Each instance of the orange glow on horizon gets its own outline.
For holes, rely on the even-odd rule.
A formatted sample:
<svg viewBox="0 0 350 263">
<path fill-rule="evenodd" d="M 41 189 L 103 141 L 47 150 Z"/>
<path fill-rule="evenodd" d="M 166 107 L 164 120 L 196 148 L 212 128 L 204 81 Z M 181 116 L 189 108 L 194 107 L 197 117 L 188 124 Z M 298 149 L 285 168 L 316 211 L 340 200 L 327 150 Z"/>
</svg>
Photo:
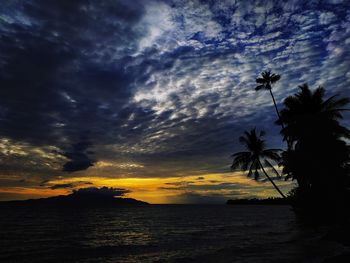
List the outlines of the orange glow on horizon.
<svg viewBox="0 0 350 263">
<path fill-rule="evenodd" d="M 249 197 L 249 194 L 260 197 L 277 196 L 272 187 L 269 183 L 259 183 L 247 177 L 240 171 L 235 173 L 217 173 L 193 176 L 158 178 L 119 178 L 97 177 L 78 177 L 57 179 L 49 181 L 44 187 L 12 187 L 0 188 L 0 196 L 18 196 L 18 199 L 37 198 L 69 194 L 74 189 L 89 187 L 107 187 L 124 188 L 132 191 L 124 196 L 126 197 L 133 198 L 155 204 L 178 203 L 178 197 L 184 194 L 193 193 L 202 195 L 219 194 L 224 195 L 231 199 L 232 191 L 241 195 L 241 198 Z M 219 186 L 229 183 L 238 185 L 233 190 L 228 188 L 220 189 L 212 189 L 211 186 Z M 65 188 L 51 189 L 50 187 L 62 184 L 71 184 L 75 187 L 69 188 Z M 287 186 L 291 183 L 281 181 L 277 183 L 282 186 Z M 92 184 L 87 185 L 82 182 L 88 182 Z M 1 198 L 5 200 L 10 198 Z"/>
</svg>

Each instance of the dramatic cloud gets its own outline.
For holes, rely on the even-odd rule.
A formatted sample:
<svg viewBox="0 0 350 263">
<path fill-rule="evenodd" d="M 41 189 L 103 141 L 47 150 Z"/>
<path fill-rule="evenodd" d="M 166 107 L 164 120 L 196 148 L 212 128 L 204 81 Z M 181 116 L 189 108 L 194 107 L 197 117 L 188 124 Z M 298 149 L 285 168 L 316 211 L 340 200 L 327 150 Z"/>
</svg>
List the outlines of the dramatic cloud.
<svg viewBox="0 0 350 263">
<path fill-rule="evenodd" d="M 280 128 L 274 124 L 276 118 L 269 94 L 254 91 L 255 79 L 261 71 L 268 69 L 282 75 L 281 80 L 273 87 L 278 107 L 282 107 L 283 99 L 297 90 L 297 86 L 306 82 L 313 88 L 323 84 L 328 96 L 338 93 L 350 97 L 350 1 L 193 1 L 171 0 L 136 1 L 118 0 L 92 1 L 27 0 L 2 3 L 0 12 L 0 187 L 31 187 L 37 191 L 47 189 L 48 185 L 42 182 L 76 177 L 105 178 L 162 178 L 195 176 L 192 181 L 203 182 L 204 186 L 193 184 L 168 186 L 191 192 L 192 201 L 206 187 L 212 197 L 215 188 L 227 197 L 229 187 L 245 189 L 243 185 L 232 186 L 237 182 L 209 183 L 206 174 L 229 172 L 230 154 L 241 149 L 236 139 L 245 130 L 254 127 L 267 130 L 268 146 L 281 148 L 285 147 L 279 135 Z M 49 185 L 55 190 L 78 186 L 57 182 L 57 186 Z M 343 124 L 350 125 L 348 112 Z M 252 189 L 248 189 L 253 197 L 257 195 Z M 269 186 L 261 183 L 261 191 Z"/>
<path fill-rule="evenodd" d="M 65 171 L 71 172 L 88 169 L 89 167 L 93 165 L 92 161 L 88 156 L 87 150 L 91 143 L 87 142 L 81 142 L 73 145 L 72 150 L 68 152 L 65 152 L 63 155 L 69 159 L 69 160 L 71 160 L 64 164 L 63 169 Z"/>
</svg>

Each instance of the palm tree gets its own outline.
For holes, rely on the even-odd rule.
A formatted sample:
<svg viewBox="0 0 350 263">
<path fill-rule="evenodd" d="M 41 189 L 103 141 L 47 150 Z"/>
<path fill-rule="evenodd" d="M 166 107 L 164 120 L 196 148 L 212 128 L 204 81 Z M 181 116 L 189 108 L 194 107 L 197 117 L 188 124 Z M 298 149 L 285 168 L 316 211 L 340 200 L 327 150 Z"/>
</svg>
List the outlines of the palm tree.
<svg viewBox="0 0 350 263">
<path fill-rule="evenodd" d="M 280 115 L 277 106 L 274 96 L 272 92 L 272 87 L 271 85 L 275 83 L 280 79 L 280 75 L 272 73 L 270 72 L 272 71 L 265 71 L 261 73 L 261 77 L 260 77 L 256 79 L 256 83 L 259 84 L 259 85 L 255 87 L 255 90 L 258 91 L 263 89 L 265 90 L 269 90 L 270 94 L 272 98 L 273 102 L 278 118 L 279 119 L 280 119 Z"/>
<path fill-rule="evenodd" d="M 343 107 L 349 102 L 349 98 L 337 98 L 339 95 L 335 95 L 324 101 L 325 90 L 321 86 L 313 91 L 311 91 L 306 83 L 305 85 L 299 86 L 300 91 L 294 95 L 286 98 L 284 102 L 285 107 L 281 112 L 280 117 L 276 124 L 287 126 L 281 130 L 285 138 L 294 142 L 302 140 L 311 140 L 320 134 L 332 134 L 338 137 L 349 137 L 350 133 L 348 129 L 340 125 L 338 121 L 342 119 L 342 112 L 348 110 Z"/>
<path fill-rule="evenodd" d="M 261 77 L 260 77 L 256 79 L 256 83 L 259 84 L 259 85 L 255 87 L 255 90 L 258 91 L 263 89 L 265 90 L 269 90 L 270 94 L 271 95 L 278 119 L 279 121 L 280 117 L 280 114 L 272 91 L 272 87 L 271 85 L 275 83 L 280 79 L 280 75 L 272 73 L 270 72 L 272 71 L 264 71 L 261 73 Z M 287 138 L 286 142 L 289 150 L 291 148 L 291 144 L 289 140 Z M 282 129 L 284 129 L 284 125 L 283 122 L 278 123 L 281 125 Z M 288 179 L 290 177 L 288 173 L 288 176 L 285 178 Z"/>
<path fill-rule="evenodd" d="M 336 95 L 324 100 L 325 91 L 321 86 L 313 91 L 309 89 L 308 85 L 305 84 L 299 87 L 300 91 L 294 95 L 286 98 L 284 102 L 285 108 L 281 110 L 278 124 L 285 124 L 281 132 L 286 140 L 290 142 L 292 147 L 283 153 L 282 163 L 284 167 L 284 172 L 290 174 L 293 178 L 297 180 L 301 192 L 316 195 L 321 195 L 327 198 L 334 196 L 338 193 L 346 190 L 347 185 L 346 181 L 349 173 L 347 170 L 350 159 L 350 150 L 344 139 L 350 139 L 350 131 L 345 127 L 341 126 L 339 122 L 342 118 L 342 112 L 346 110 L 344 107 L 350 101 L 346 98 L 340 98 Z"/>
<path fill-rule="evenodd" d="M 265 149 L 265 142 L 262 138 L 265 134 L 262 130 L 258 136 L 255 128 L 249 132 L 245 131 L 243 136 L 240 137 L 239 140 L 245 147 L 246 151 L 236 153 L 232 155 L 234 159 L 230 169 L 235 169 L 240 168 L 244 171 L 248 171 L 248 178 L 252 175 L 254 170 L 254 179 L 258 181 L 260 174 L 261 170 L 267 178 L 272 184 L 282 197 L 285 198 L 285 196 L 280 190 L 265 170 L 262 161 L 263 161 L 266 166 L 270 168 L 280 177 L 279 173 L 278 173 L 269 160 L 277 162 L 281 159 L 278 153 L 281 150 L 277 149 Z"/>
</svg>

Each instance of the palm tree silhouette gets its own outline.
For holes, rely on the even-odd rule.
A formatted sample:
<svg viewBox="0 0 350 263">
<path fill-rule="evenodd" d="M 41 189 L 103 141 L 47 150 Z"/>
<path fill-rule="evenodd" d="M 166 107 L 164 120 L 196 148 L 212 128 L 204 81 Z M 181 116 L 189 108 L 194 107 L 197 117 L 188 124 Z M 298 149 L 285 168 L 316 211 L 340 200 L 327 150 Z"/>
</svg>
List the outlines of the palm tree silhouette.
<svg viewBox="0 0 350 263">
<path fill-rule="evenodd" d="M 340 98 L 336 95 L 324 100 L 325 91 L 321 86 L 313 91 L 309 89 L 308 85 L 305 84 L 299 87 L 300 91 L 294 95 L 286 98 L 284 102 L 285 108 L 280 111 L 280 118 L 276 123 L 285 125 L 281 132 L 286 140 L 290 142 L 292 147 L 283 153 L 282 163 L 284 167 L 283 171 L 297 180 L 301 193 L 332 198 L 346 189 L 347 185 L 346 181 L 349 173 L 348 169 L 350 150 L 344 139 L 350 139 L 350 132 L 347 128 L 340 125 L 339 120 L 342 119 L 342 111 L 348 110 L 343 107 L 350 101 L 346 98 Z"/>
<path fill-rule="evenodd" d="M 284 199 L 285 196 L 280 190 L 265 170 L 262 161 L 263 161 L 265 165 L 269 167 L 280 177 L 279 173 L 278 173 L 269 160 L 278 162 L 280 159 L 278 152 L 281 150 L 277 149 L 265 149 L 265 142 L 262 138 L 265 134 L 262 130 L 258 136 L 255 128 L 250 131 L 245 131 L 243 136 L 239 138 L 240 143 L 243 144 L 247 151 L 239 152 L 232 155 L 234 159 L 232 164 L 231 169 L 241 168 L 241 170 L 246 171 L 248 170 L 248 178 L 252 175 L 254 170 L 254 179 L 258 180 L 260 173 L 258 172 L 262 171 L 275 188 Z"/>
<path fill-rule="evenodd" d="M 348 98 L 343 98 L 337 99 L 338 95 L 335 95 L 324 101 L 325 89 L 320 87 L 311 92 L 307 84 L 304 84 L 299 87 L 300 91 L 294 95 L 286 98 L 284 102 L 285 107 L 281 112 L 280 117 L 276 124 L 285 125 L 287 126 L 282 129 L 282 133 L 285 137 L 285 139 L 289 139 L 292 141 L 309 140 L 320 134 L 332 134 L 339 138 L 340 137 L 349 137 L 350 133 L 348 129 L 340 125 L 339 120 L 343 118 L 341 112 L 348 110 L 343 107 L 350 102 Z"/>
<path fill-rule="evenodd" d="M 271 85 L 275 83 L 280 79 L 280 75 L 272 73 L 270 72 L 272 71 L 264 71 L 261 73 L 261 77 L 260 77 L 256 79 L 256 83 L 259 84 L 259 85 L 255 87 L 255 90 L 258 91 L 263 89 L 265 90 L 269 90 L 270 94 L 271 95 L 278 119 L 279 121 L 280 119 L 280 114 L 272 91 L 272 87 Z M 289 150 L 291 148 L 291 144 L 289 140 L 287 138 L 286 142 Z M 281 124 L 282 129 L 284 129 L 284 125 L 283 122 L 279 122 L 280 126 Z M 290 177 L 289 174 L 288 177 L 286 177 L 287 180 Z"/>
<path fill-rule="evenodd" d="M 258 91 L 263 89 L 265 90 L 269 90 L 270 94 L 272 98 L 273 102 L 278 118 L 279 120 L 280 118 L 280 116 L 275 99 L 272 91 L 272 87 L 271 85 L 275 83 L 280 79 L 280 75 L 272 73 L 270 72 L 272 71 L 265 71 L 261 73 L 261 77 L 260 77 L 256 79 L 256 83 L 259 84 L 259 85 L 255 87 L 255 90 Z"/>
</svg>

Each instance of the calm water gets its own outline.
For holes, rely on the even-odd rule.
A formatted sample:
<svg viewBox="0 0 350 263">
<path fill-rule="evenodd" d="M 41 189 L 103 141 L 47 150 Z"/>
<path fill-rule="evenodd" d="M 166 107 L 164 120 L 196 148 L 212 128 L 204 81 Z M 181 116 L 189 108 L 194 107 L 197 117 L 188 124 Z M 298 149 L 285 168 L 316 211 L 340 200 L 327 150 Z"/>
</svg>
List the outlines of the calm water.
<svg viewBox="0 0 350 263">
<path fill-rule="evenodd" d="M 0 262 L 217 262 L 321 262 L 329 257 L 349 251 L 347 247 L 334 241 L 330 241 L 325 237 L 326 231 L 321 228 L 304 227 L 296 222 L 293 212 L 286 206 L 259 206 L 193 205 L 157 205 L 145 207 L 86 209 L 58 209 L 47 210 L 20 208 L 0 211 Z"/>
</svg>

